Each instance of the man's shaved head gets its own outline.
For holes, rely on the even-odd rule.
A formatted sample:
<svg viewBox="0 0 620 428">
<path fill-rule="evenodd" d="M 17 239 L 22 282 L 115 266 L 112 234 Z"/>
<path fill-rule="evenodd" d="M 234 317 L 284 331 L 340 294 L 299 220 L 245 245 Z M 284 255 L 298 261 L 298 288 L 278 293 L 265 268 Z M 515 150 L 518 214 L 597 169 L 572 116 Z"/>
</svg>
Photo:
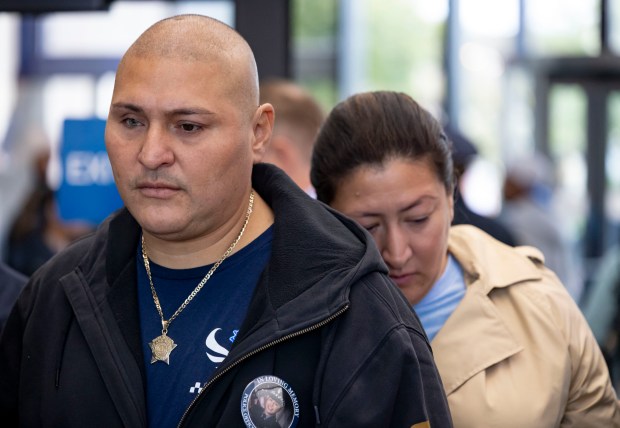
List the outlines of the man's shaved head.
<svg viewBox="0 0 620 428">
<path fill-rule="evenodd" d="M 242 226 L 251 192 L 253 165 L 261 160 L 271 136 L 274 113 L 269 102 L 259 106 L 257 70 L 253 54 L 247 42 L 232 28 L 214 19 L 199 15 L 180 15 L 160 21 L 149 28 L 128 48 L 118 68 L 105 133 L 106 147 L 118 189 L 126 207 L 142 227 L 145 240 L 176 248 L 179 242 L 201 242 L 209 249 L 215 241 L 222 251 Z M 201 263 L 222 255 L 217 247 L 207 254 L 201 254 Z M 272 215 L 266 204 L 259 208 L 258 204 L 254 207 L 269 221 Z M 178 263 L 173 255 L 177 250 L 173 248 L 167 258 L 172 265 Z M 187 267 L 193 264 L 182 262 Z"/>
<path fill-rule="evenodd" d="M 146 30 L 130 47 L 122 58 L 118 68 L 117 76 L 121 75 L 128 60 L 132 58 L 158 58 L 191 62 L 203 62 L 219 65 L 222 76 L 226 76 L 227 84 L 232 96 L 250 108 L 255 109 L 259 104 L 258 74 L 254 56 L 249 45 L 241 35 L 232 28 L 222 22 L 210 17 L 200 15 L 186 14 L 164 19 L 156 23 Z"/>
</svg>

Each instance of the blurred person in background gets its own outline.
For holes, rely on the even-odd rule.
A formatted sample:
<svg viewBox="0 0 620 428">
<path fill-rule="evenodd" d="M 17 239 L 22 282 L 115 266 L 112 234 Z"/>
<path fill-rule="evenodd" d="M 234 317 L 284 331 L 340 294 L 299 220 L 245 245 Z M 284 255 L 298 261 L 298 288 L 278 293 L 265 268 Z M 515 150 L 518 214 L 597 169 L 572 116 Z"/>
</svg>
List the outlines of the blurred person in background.
<svg viewBox="0 0 620 428">
<path fill-rule="evenodd" d="M 317 133 L 324 119 L 324 112 L 316 99 L 309 92 L 299 85 L 289 80 L 276 78 L 270 78 L 260 83 L 260 102 L 273 104 L 275 112 L 275 118 L 273 134 L 271 140 L 264 157 L 263 162 L 271 163 L 283 169 L 292 180 L 307 193 L 314 197 L 315 193 L 310 182 L 310 168 L 313 144 Z"/>
<path fill-rule="evenodd" d="M 587 295 L 582 301 L 581 308 L 589 324 L 606 359 L 616 391 L 620 385 L 620 245 L 616 244 L 607 249 L 594 272 L 593 277 L 589 286 Z"/>
<path fill-rule="evenodd" d="M 337 105 L 328 115 L 317 138 L 313 155 L 311 178 L 319 199 L 360 223 L 373 237 L 389 270 L 390 277 L 405 295 L 420 318 L 430 341 L 448 399 L 455 427 L 620 427 L 620 409 L 602 354 L 581 312 L 556 275 L 544 265 L 540 251 L 531 247 L 509 247 L 472 225 L 451 226 L 454 210 L 454 176 L 450 142 L 435 119 L 407 94 L 385 91 L 355 94 Z"/>
<path fill-rule="evenodd" d="M 499 219 L 513 231 L 517 245 L 529 245 L 538 248 L 543 254 L 545 264 L 558 275 L 560 279 L 576 302 L 580 303 L 583 287 L 583 276 L 574 250 L 562 226 L 562 217 L 558 212 L 554 202 L 555 174 L 553 164 L 544 154 L 536 153 L 513 157 L 507 163 L 503 189 L 504 199 Z"/>
<path fill-rule="evenodd" d="M 28 278 L 5 264 L 6 263 L 0 262 L 0 335 L 6 320 L 19 294 L 26 283 Z"/>
<path fill-rule="evenodd" d="M 454 201 L 454 212 L 453 225 L 464 224 L 471 224 L 481 229 L 498 240 L 508 245 L 513 246 L 517 245 L 511 230 L 499 221 L 493 218 L 479 214 L 470 208 L 464 197 L 463 187 L 464 179 L 469 167 L 478 155 L 478 150 L 472 142 L 460 132 L 451 126 L 445 127 L 445 133 L 452 143 L 452 154 L 454 170 L 457 182 L 455 190 Z"/>
<path fill-rule="evenodd" d="M 68 222 L 60 218 L 54 191 L 47 183 L 47 168 L 49 161 L 49 150 L 44 150 L 35 157 L 35 186 L 27 198 L 21 209 L 17 214 L 9 231 L 8 244 L 7 265 L 29 277 L 41 266 L 55 254 L 80 237 L 92 231 L 94 227 L 86 223 L 74 221 Z"/>
</svg>

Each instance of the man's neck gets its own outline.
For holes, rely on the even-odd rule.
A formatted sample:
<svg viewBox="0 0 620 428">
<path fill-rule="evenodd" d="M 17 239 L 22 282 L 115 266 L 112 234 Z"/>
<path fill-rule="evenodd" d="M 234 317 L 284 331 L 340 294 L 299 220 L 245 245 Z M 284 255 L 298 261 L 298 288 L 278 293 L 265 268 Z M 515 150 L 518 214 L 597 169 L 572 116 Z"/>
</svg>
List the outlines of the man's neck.
<svg viewBox="0 0 620 428">
<path fill-rule="evenodd" d="M 173 269 L 187 269 L 212 264 L 218 261 L 229 248 L 240 232 L 245 216 L 226 228 L 217 230 L 210 234 L 201 235 L 191 239 L 180 240 L 171 240 L 159 237 L 143 231 L 149 259 L 159 265 Z M 273 224 L 274 218 L 272 210 L 260 196 L 255 192 L 254 205 L 251 216 L 244 232 L 231 253 L 235 253 L 246 246 L 259 236 Z"/>
</svg>

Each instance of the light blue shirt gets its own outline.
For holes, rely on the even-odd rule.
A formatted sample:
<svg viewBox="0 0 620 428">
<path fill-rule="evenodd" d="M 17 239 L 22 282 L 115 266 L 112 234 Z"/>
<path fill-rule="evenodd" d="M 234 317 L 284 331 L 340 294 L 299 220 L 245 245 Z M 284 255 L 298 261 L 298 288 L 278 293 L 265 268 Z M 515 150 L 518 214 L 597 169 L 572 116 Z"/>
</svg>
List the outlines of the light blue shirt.
<svg viewBox="0 0 620 428">
<path fill-rule="evenodd" d="M 464 297 L 466 288 L 463 271 L 461 267 L 455 259 L 449 254 L 445 271 L 439 279 L 421 301 L 413 306 L 430 341 L 434 340 L 433 339 Z"/>
</svg>

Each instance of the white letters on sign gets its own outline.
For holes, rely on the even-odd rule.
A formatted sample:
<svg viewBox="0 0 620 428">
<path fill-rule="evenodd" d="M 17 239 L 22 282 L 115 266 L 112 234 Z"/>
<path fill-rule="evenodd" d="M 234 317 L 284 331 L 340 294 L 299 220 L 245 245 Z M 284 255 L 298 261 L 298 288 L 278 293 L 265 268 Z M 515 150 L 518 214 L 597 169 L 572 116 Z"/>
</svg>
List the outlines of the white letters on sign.
<svg viewBox="0 0 620 428">
<path fill-rule="evenodd" d="M 75 151 L 67 153 L 65 168 L 65 178 L 67 184 L 74 186 L 109 185 L 114 182 L 113 175 L 109 159 L 106 152 Z"/>
</svg>

